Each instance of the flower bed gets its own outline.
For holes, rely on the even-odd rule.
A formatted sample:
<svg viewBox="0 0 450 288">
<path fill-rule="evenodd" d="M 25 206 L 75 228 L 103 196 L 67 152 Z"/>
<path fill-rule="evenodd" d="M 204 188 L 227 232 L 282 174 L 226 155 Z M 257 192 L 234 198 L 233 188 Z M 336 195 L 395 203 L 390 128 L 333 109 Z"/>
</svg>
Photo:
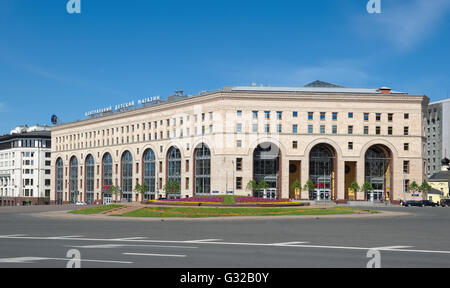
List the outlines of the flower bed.
<svg viewBox="0 0 450 288">
<path fill-rule="evenodd" d="M 159 200 L 157 201 L 166 202 L 164 201 L 171 202 L 190 202 L 209 203 L 223 203 L 224 199 L 224 197 L 190 197 L 192 198 L 175 199 L 171 199 Z"/>
<path fill-rule="evenodd" d="M 268 204 L 273 203 L 283 203 L 285 204 L 291 202 L 291 200 L 287 199 L 267 199 L 255 197 L 236 197 L 235 200 L 237 204 L 243 203 L 247 204 L 256 203 L 264 203 Z"/>
<path fill-rule="evenodd" d="M 147 204 L 162 205 L 199 206 L 222 206 L 226 207 L 231 206 L 250 206 L 273 207 L 280 206 L 278 207 L 293 206 L 305 206 L 307 203 L 297 203 L 287 199 L 268 199 L 253 197 L 229 196 L 218 196 L 216 197 L 197 197 L 178 199 L 156 200 L 148 201 Z"/>
</svg>

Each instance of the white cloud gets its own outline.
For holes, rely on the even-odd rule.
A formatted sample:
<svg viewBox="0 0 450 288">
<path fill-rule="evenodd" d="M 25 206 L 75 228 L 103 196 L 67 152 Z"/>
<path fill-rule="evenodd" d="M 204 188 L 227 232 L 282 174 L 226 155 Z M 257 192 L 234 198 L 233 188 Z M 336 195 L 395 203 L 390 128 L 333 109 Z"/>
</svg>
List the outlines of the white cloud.
<svg viewBox="0 0 450 288">
<path fill-rule="evenodd" d="M 392 44 L 397 48 L 403 50 L 407 50 L 412 48 L 416 45 L 430 37 L 435 33 L 441 23 L 447 20 L 446 16 L 450 13 L 450 0 L 405 0 L 388 2 L 388 0 L 381 0 L 382 6 L 382 14 L 370 14 L 366 13 L 363 17 L 358 18 L 356 28 L 359 32 L 368 37 L 376 37 L 376 41 L 381 41 L 387 45 Z"/>
</svg>

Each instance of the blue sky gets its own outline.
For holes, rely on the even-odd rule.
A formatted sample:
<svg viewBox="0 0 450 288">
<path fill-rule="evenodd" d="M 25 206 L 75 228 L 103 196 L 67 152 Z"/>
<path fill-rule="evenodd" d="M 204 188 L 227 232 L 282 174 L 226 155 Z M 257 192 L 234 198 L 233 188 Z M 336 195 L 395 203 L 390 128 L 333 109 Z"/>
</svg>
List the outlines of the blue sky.
<svg viewBox="0 0 450 288">
<path fill-rule="evenodd" d="M 381 0 L 383 14 L 369 14 L 366 10 L 367 0 L 250 1 L 242 0 L 187 1 L 117 0 L 82 0 L 82 13 L 78 15 L 66 13 L 66 0 L 0 0 L 0 135 L 18 125 L 49 124 L 50 117 L 54 112 L 65 122 L 84 118 L 84 112 L 145 97 L 160 95 L 164 98 L 178 89 L 192 95 L 204 90 L 213 90 L 232 85 L 249 85 L 253 82 L 273 86 L 301 86 L 318 79 L 350 87 L 374 88 L 384 86 L 414 94 L 425 94 L 434 101 L 450 97 L 450 0 Z"/>
</svg>

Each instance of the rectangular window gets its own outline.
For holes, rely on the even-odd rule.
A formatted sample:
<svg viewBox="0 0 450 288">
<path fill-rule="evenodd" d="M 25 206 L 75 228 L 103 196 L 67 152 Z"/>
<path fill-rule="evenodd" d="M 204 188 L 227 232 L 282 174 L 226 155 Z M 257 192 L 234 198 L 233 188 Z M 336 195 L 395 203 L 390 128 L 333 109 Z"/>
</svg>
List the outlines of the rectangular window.
<svg viewBox="0 0 450 288">
<path fill-rule="evenodd" d="M 297 149 L 298 147 L 298 141 L 293 141 L 292 143 L 292 147 L 293 149 Z"/>
<path fill-rule="evenodd" d="M 314 112 L 308 112 L 308 120 L 313 120 L 314 116 Z"/>
<path fill-rule="evenodd" d="M 353 126 L 348 126 L 348 134 L 353 134 Z"/>
<path fill-rule="evenodd" d="M 404 143 L 404 149 L 405 151 L 409 151 L 409 143 Z"/>
<path fill-rule="evenodd" d="M 338 121 L 338 112 L 333 112 L 332 115 L 332 120 L 336 121 L 337 119 Z"/>
<path fill-rule="evenodd" d="M 243 124 L 239 123 L 238 122 L 237 127 L 236 129 L 237 133 L 242 133 L 242 125 Z"/>
<path fill-rule="evenodd" d="M 242 110 L 237 110 L 237 116 L 240 117 L 242 116 Z"/>
<path fill-rule="evenodd" d="M 242 190 L 242 177 L 237 177 L 236 180 L 236 190 Z"/>
<path fill-rule="evenodd" d="M 295 134 L 299 133 L 298 132 L 298 125 L 296 124 L 294 124 L 292 129 L 292 133 Z"/>
<path fill-rule="evenodd" d="M 367 135 L 369 134 L 369 126 L 364 126 L 364 134 Z"/>
<path fill-rule="evenodd" d="M 282 113 L 283 112 L 279 111 L 277 113 L 277 118 L 278 120 L 282 120 Z"/>
<path fill-rule="evenodd" d="M 393 115 L 394 114 L 390 113 L 388 115 L 388 121 L 391 122 L 393 121 Z"/>
<path fill-rule="evenodd" d="M 185 180 L 185 189 L 188 190 L 189 190 L 189 177 L 186 177 Z"/>
<path fill-rule="evenodd" d="M 265 124 L 265 133 L 270 133 L 270 124 Z"/>
<path fill-rule="evenodd" d="M 265 119 L 270 119 L 270 111 L 266 111 L 264 112 L 265 114 Z"/>
<path fill-rule="evenodd" d="M 309 134 L 313 134 L 313 125 L 308 125 L 308 132 Z"/>
<path fill-rule="evenodd" d="M 365 121 L 369 121 L 369 113 L 364 113 L 364 119 Z"/>
<path fill-rule="evenodd" d="M 258 131 L 258 124 L 252 124 L 252 131 L 253 133 L 257 133 Z"/>
<path fill-rule="evenodd" d="M 322 121 L 326 119 L 326 113 L 324 112 L 320 112 L 320 120 L 322 120 Z"/>
<path fill-rule="evenodd" d="M 186 172 L 189 172 L 189 160 L 186 160 L 185 163 L 185 168 Z"/>
<path fill-rule="evenodd" d="M 253 119 L 258 119 L 258 111 L 252 111 Z"/>
<path fill-rule="evenodd" d="M 277 124 L 277 131 L 278 133 L 282 133 L 282 124 Z"/>
<path fill-rule="evenodd" d="M 409 134 L 409 127 L 404 127 L 404 136 L 408 136 Z"/>
<path fill-rule="evenodd" d="M 376 121 L 381 121 L 381 113 L 376 113 Z"/>
<path fill-rule="evenodd" d="M 403 164 L 403 172 L 407 174 L 409 173 L 410 163 L 410 161 L 404 161 Z"/>
<path fill-rule="evenodd" d="M 242 160 L 244 159 L 240 158 L 237 158 L 236 161 L 236 171 L 242 171 Z"/>
<path fill-rule="evenodd" d="M 394 127 L 390 126 L 388 128 L 388 135 L 393 135 L 393 128 Z"/>
<path fill-rule="evenodd" d="M 333 125 L 332 128 L 332 132 L 333 134 L 337 134 L 337 125 Z"/>
<path fill-rule="evenodd" d="M 298 113 L 299 112 L 295 111 L 293 113 L 293 118 L 297 118 L 298 117 Z"/>
<path fill-rule="evenodd" d="M 240 148 L 242 147 L 242 140 L 237 140 L 237 147 Z"/>
<path fill-rule="evenodd" d="M 381 133 L 381 128 L 382 127 L 378 126 L 376 128 L 376 135 L 380 135 Z"/>
<path fill-rule="evenodd" d="M 325 125 L 321 125 L 320 128 L 320 132 L 321 134 L 325 134 Z"/>
<path fill-rule="evenodd" d="M 407 113 L 404 114 L 404 119 L 409 119 L 409 114 Z"/>
<path fill-rule="evenodd" d="M 349 119 L 353 118 L 353 112 L 349 112 L 348 114 L 348 118 L 351 118 Z"/>
<path fill-rule="evenodd" d="M 353 150 L 353 142 L 348 142 L 348 148 L 349 150 Z"/>
</svg>

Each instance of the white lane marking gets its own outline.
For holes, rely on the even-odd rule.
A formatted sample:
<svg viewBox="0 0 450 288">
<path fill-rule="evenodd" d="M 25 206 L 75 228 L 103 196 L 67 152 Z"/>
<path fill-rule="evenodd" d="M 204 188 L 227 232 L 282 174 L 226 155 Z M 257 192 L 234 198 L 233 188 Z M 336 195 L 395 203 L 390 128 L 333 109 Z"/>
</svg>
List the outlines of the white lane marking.
<svg viewBox="0 0 450 288">
<path fill-rule="evenodd" d="M 6 258 L 0 259 L 0 263 L 27 263 L 32 264 L 38 261 L 47 261 L 51 260 L 56 261 L 68 261 L 71 259 L 65 258 L 61 258 L 39 257 L 18 257 L 16 258 Z M 125 264 L 132 264 L 135 262 L 124 261 L 104 260 L 84 259 L 80 259 L 81 262 L 89 262 L 104 263 Z"/>
<path fill-rule="evenodd" d="M 83 241 L 110 242 L 124 242 L 147 243 L 163 243 L 186 244 L 188 241 L 173 240 L 133 240 L 119 241 L 112 239 L 79 238 L 73 239 L 57 239 L 60 240 Z M 343 246 L 309 245 L 293 245 L 288 247 L 297 248 L 306 248 L 329 249 L 358 250 L 371 250 L 374 248 L 368 247 L 350 247 Z M 279 247 L 274 244 L 260 243 L 229 242 L 228 242 L 195 242 L 199 244 L 219 245 L 242 246 L 255 246 L 264 247 L 264 246 Z M 423 250 L 401 249 L 395 249 L 395 252 L 421 253 L 438 254 L 450 254 L 450 251 L 430 250 Z M 2 237 L 2 239 L 45 240 L 56 240 L 46 237 L 32 237 L 28 236 L 26 237 Z M 392 251 L 392 249 L 379 249 L 377 250 L 381 251 Z M 278 246 L 283 247 L 285 246 Z"/>
<path fill-rule="evenodd" d="M 198 240 L 193 240 L 183 241 L 186 243 L 198 243 L 213 242 L 221 241 L 223 239 L 202 239 Z"/>
<path fill-rule="evenodd" d="M 139 240 L 148 239 L 148 237 L 130 237 L 128 238 L 121 238 L 111 239 L 113 240 L 120 241 L 135 240 Z"/>
<path fill-rule="evenodd" d="M 413 246 L 388 246 L 384 247 L 381 247 L 371 248 L 371 250 L 383 250 L 385 251 L 390 250 L 388 251 L 393 250 L 402 249 L 413 248 Z"/>
<path fill-rule="evenodd" d="M 180 255 L 162 254 L 155 254 L 137 253 L 123 253 L 123 255 L 140 256 L 158 257 L 176 257 L 183 258 L 187 256 L 185 255 Z"/>
<path fill-rule="evenodd" d="M 70 235 L 68 236 L 60 236 L 50 237 L 47 239 L 57 239 L 55 240 L 62 239 L 66 239 L 77 238 L 81 238 L 85 236 L 79 235 Z"/>
<path fill-rule="evenodd" d="M 76 246 L 67 246 L 72 248 L 87 249 L 110 249 L 114 248 L 131 247 L 139 247 L 158 248 L 170 248 L 191 249 L 197 249 L 200 247 L 184 246 L 177 246 L 157 245 L 143 245 L 123 244 L 105 244 L 101 245 L 96 245 Z"/>
<path fill-rule="evenodd" d="M 20 237 L 27 236 L 27 234 L 14 234 L 10 235 L 0 235 L 0 238 L 7 238 L 16 237 Z"/>
<path fill-rule="evenodd" d="M 301 244 L 306 244 L 310 242 L 286 242 L 282 243 L 275 243 L 271 245 L 278 246 L 293 246 Z"/>
</svg>

